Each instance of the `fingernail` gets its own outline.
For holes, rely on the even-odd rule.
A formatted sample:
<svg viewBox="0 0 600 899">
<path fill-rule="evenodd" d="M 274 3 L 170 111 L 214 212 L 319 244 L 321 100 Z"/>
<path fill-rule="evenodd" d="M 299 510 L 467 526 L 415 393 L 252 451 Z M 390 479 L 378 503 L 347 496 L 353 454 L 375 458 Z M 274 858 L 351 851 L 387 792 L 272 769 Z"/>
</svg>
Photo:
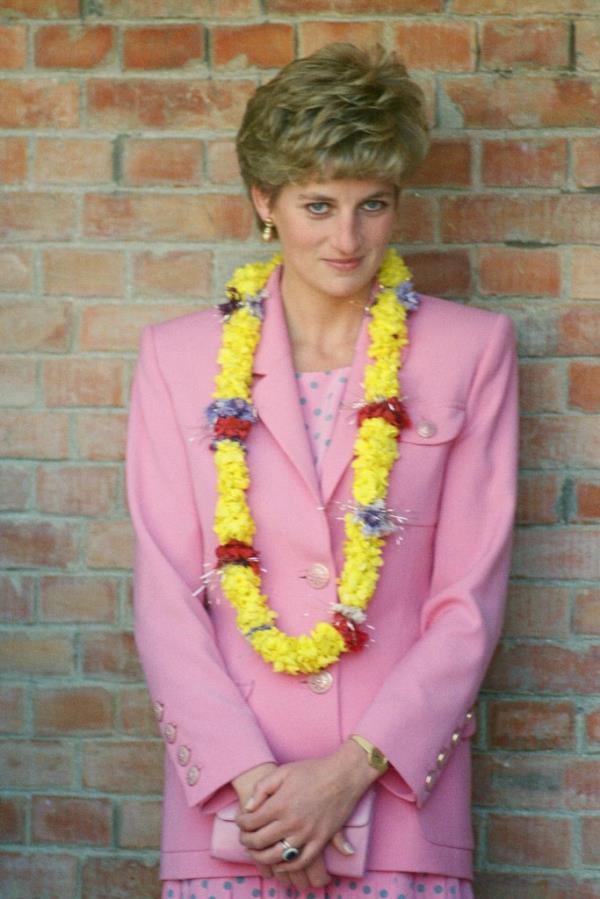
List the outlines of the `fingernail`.
<svg viewBox="0 0 600 899">
<path fill-rule="evenodd" d="M 251 797 L 252 798 L 248 799 L 244 805 L 244 810 L 249 811 L 250 811 L 254 808 L 255 802 L 253 798 Z"/>
<path fill-rule="evenodd" d="M 350 855 L 355 853 L 355 850 L 353 846 L 346 840 L 344 840 L 343 843 L 344 851 L 348 854 Z"/>
</svg>

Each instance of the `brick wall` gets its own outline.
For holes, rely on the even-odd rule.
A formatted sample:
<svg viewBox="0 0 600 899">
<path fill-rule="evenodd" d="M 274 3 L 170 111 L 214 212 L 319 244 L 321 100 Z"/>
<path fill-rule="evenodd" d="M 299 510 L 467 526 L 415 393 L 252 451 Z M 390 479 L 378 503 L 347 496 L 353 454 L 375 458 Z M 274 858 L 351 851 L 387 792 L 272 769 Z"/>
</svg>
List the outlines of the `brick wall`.
<svg viewBox="0 0 600 899">
<path fill-rule="evenodd" d="M 76 0 L 1 0 L 0 5 L 0 336 L 3 545 L 0 720 L 4 793 L 0 801 L 3 897 L 155 897 L 161 751 L 131 639 L 130 587 L 131 535 L 125 511 L 121 462 L 129 381 L 141 325 L 191 310 L 218 297 L 225 272 L 260 249 L 233 162 L 232 135 L 252 88 L 281 65 L 333 38 L 398 47 L 427 94 L 435 139 L 429 161 L 404 195 L 400 243 L 413 267 L 419 289 L 510 313 L 518 326 L 522 364 L 522 489 L 505 638 L 494 660 L 480 704 L 474 789 L 479 898 L 600 897 L 600 628 L 599 466 L 600 347 L 600 0 Z"/>
</svg>

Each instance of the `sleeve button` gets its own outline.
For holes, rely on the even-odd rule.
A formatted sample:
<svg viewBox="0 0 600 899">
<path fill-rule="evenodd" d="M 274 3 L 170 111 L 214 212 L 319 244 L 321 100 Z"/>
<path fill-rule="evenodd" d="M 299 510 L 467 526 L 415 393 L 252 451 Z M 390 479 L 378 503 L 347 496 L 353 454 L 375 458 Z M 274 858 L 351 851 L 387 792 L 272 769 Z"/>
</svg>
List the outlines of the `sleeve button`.
<svg viewBox="0 0 600 899">
<path fill-rule="evenodd" d="M 174 724 L 168 723 L 164 728 L 163 733 L 165 738 L 168 743 L 174 743 L 176 738 L 176 728 Z"/>
<path fill-rule="evenodd" d="M 198 767 L 192 765 L 188 770 L 186 776 L 186 780 L 189 786 L 194 786 L 198 782 L 200 773 Z"/>
<path fill-rule="evenodd" d="M 434 783 L 435 778 L 433 772 L 429 772 L 425 778 L 425 787 L 427 791 L 431 791 L 432 788 Z"/>
<path fill-rule="evenodd" d="M 189 747 L 182 745 L 178 748 L 177 755 L 177 759 L 180 765 L 184 766 L 188 764 L 190 760 L 191 754 Z"/>
<path fill-rule="evenodd" d="M 460 741 L 461 737 L 461 733 L 458 731 L 454 731 L 452 734 L 451 738 L 451 742 L 455 747 Z"/>
<path fill-rule="evenodd" d="M 440 768 L 446 763 L 448 754 L 446 750 L 442 750 L 438 753 L 436 761 L 439 768 Z"/>
<path fill-rule="evenodd" d="M 158 721 L 162 720 L 164 713 L 164 704 L 158 701 L 153 703 L 153 708 L 155 716 Z"/>
</svg>

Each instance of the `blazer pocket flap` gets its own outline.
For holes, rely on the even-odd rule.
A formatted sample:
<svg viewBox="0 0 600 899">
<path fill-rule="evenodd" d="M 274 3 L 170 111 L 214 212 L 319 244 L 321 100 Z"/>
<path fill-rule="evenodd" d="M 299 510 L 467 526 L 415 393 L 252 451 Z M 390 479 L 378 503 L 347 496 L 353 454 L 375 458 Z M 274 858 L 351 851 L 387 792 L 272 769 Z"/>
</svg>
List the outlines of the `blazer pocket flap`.
<svg viewBox="0 0 600 899">
<path fill-rule="evenodd" d="M 412 424 L 401 431 L 400 441 L 427 446 L 450 442 L 457 437 L 463 426 L 465 419 L 465 410 L 456 406 L 436 405 L 415 402 L 408 410 Z"/>
</svg>

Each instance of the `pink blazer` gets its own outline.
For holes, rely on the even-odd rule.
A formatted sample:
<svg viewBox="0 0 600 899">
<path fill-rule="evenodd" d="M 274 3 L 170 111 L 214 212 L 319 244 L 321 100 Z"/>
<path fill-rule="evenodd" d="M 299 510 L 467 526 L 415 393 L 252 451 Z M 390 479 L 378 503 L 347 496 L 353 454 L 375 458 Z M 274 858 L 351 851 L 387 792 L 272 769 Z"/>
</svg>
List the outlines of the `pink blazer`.
<svg viewBox="0 0 600 899">
<path fill-rule="evenodd" d="M 219 313 L 212 308 L 145 329 L 134 383 L 128 446 L 128 497 L 136 533 L 135 628 L 137 644 L 166 747 L 161 877 L 173 879 L 249 873 L 252 869 L 212 859 L 209 852 L 213 813 L 236 797 L 229 782 L 245 770 L 267 761 L 282 762 L 330 753 L 353 732 L 365 736 L 389 758 L 392 767 L 378 783 L 368 868 L 471 876 L 470 739 L 476 727 L 472 707 L 501 630 L 514 515 L 517 441 L 517 391 L 514 331 L 508 316 L 425 296 L 409 320 L 410 342 L 399 378 L 413 425 L 401 432 L 400 457 L 392 472 L 389 505 L 407 519 L 399 539 L 389 538 L 379 585 L 369 608 L 372 642 L 361 653 L 344 655 L 325 678 L 274 674 L 237 631 L 233 612 L 214 577 L 204 598 L 193 595 L 214 558 L 215 470 L 202 412 L 211 400 L 221 328 Z M 363 324 L 346 392 L 323 469 L 320 495 L 299 406 L 276 270 L 271 279 L 262 339 L 255 359 L 255 401 L 259 418 L 249 440 L 250 494 L 266 591 L 282 628 L 293 634 L 306 632 L 327 616 L 336 596 L 336 572 L 340 571 L 343 534 L 341 505 L 351 494 L 351 455 L 357 426 L 351 405 L 361 398 L 361 379 L 366 360 L 367 334 Z"/>
</svg>

